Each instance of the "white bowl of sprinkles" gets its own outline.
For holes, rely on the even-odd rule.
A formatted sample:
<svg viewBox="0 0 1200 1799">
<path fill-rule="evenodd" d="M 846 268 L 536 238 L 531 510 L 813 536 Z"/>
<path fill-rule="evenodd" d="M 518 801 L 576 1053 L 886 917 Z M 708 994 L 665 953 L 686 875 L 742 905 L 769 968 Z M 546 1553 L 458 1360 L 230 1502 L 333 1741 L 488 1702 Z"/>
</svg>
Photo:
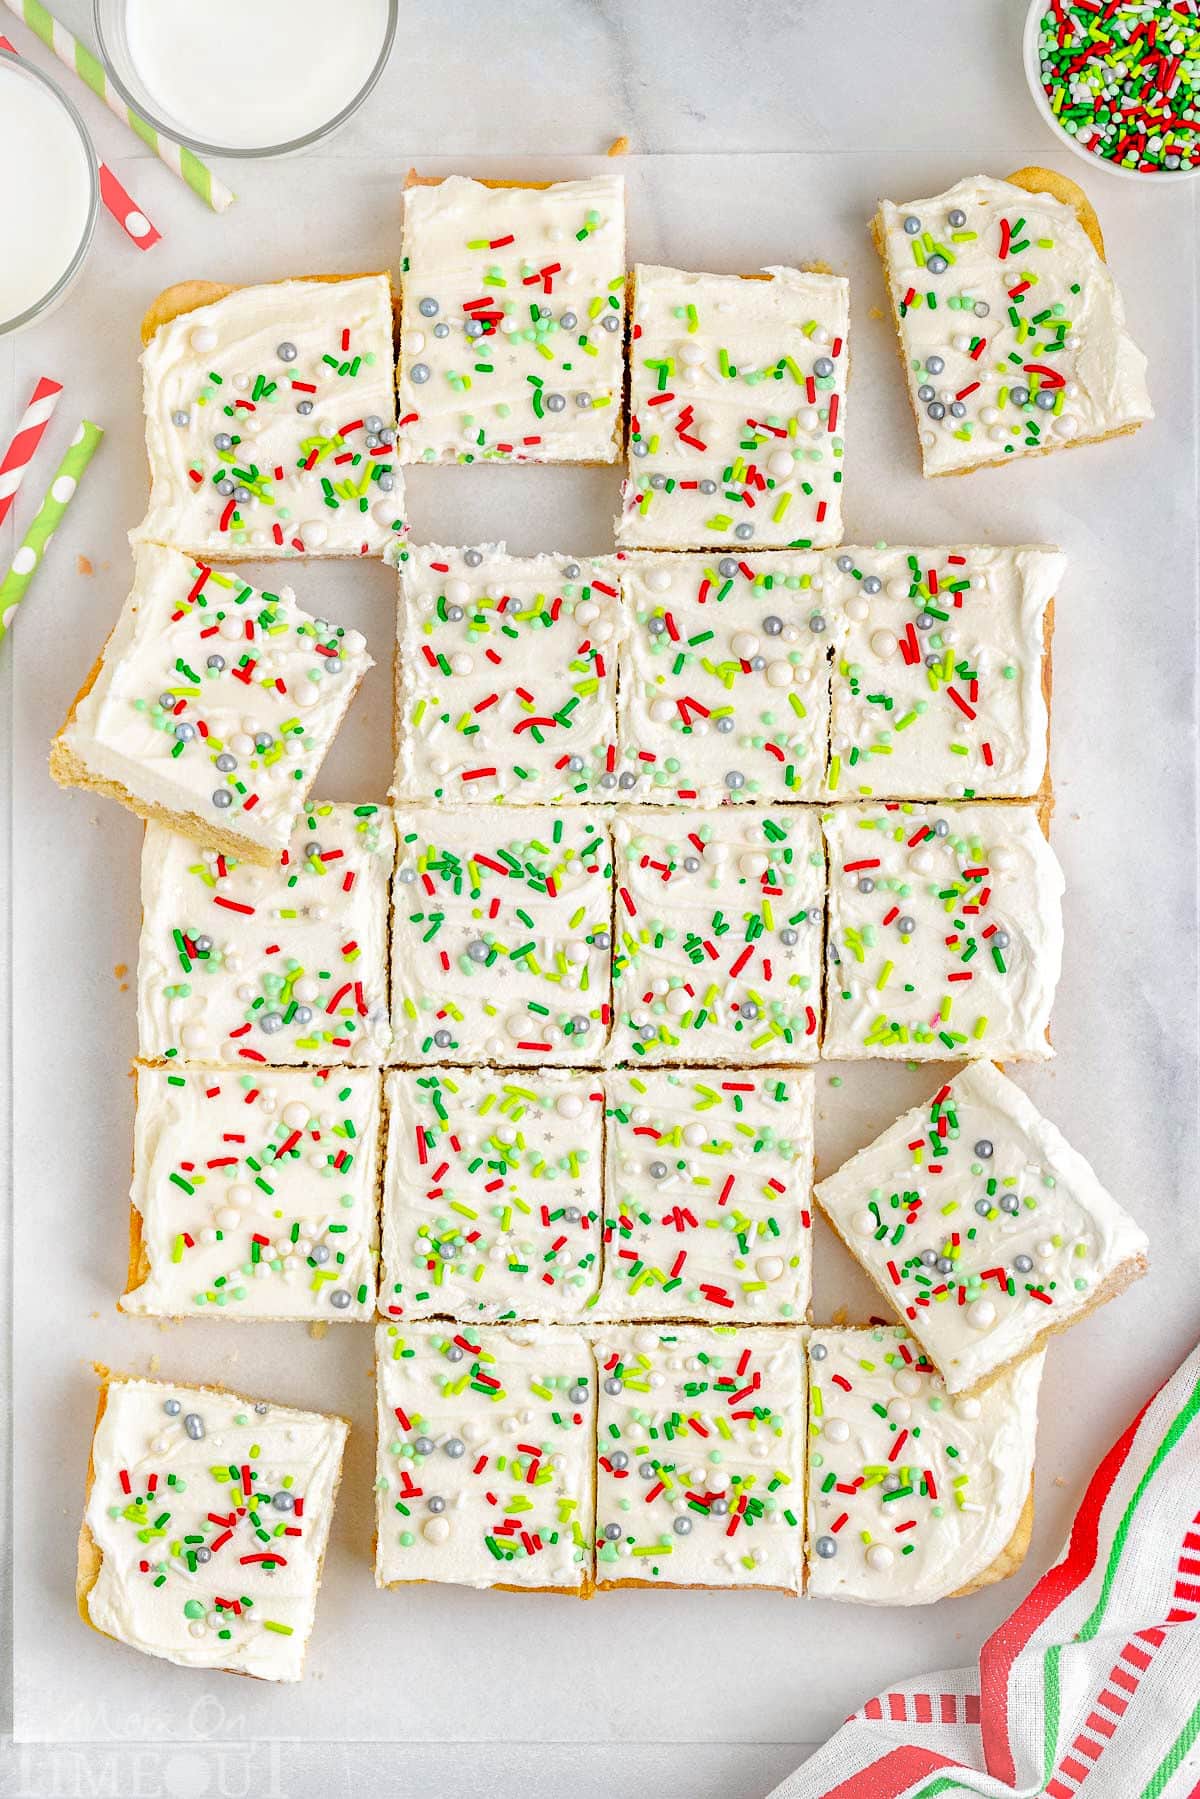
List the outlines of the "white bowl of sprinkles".
<svg viewBox="0 0 1200 1799">
<path fill-rule="evenodd" d="M 1179 183 L 1200 175 L 1200 2 L 1187 0 L 1187 15 L 1160 0 L 1105 0 L 1082 7 L 1071 0 L 1031 0 L 1023 35 L 1023 62 L 1030 93 L 1041 115 L 1058 140 L 1089 167 L 1130 180 Z M 1120 117 L 1114 117 L 1110 102 L 1127 101 Z M 1069 33 L 1070 42 L 1050 44 L 1062 32 Z M 1114 78 L 1118 67 L 1123 71 L 1119 85 Z"/>
</svg>

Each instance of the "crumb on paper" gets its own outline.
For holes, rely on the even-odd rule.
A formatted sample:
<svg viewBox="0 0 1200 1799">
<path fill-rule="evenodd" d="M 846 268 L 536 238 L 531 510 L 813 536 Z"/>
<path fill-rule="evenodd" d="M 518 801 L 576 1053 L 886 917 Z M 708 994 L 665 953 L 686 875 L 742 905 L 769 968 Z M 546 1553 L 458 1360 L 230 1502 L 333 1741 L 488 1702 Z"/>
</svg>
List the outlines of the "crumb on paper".
<svg viewBox="0 0 1200 1799">
<path fill-rule="evenodd" d="M 1060 1475 L 1056 1475 L 1053 1480 L 1053 1486 L 1061 1488 L 1066 1487 L 1067 1481 Z"/>
<path fill-rule="evenodd" d="M 77 571 L 80 575 L 87 576 L 91 576 L 94 572 L 94 566 L 89 558 L 83 555 L 77 555 Z"/>
<path fill-rule="evenodd" d="M 153 1352 L 148 1359 L 148 1365 L 150 1374 L 155 1375 L 158 1373 L 160 1365 L 158 1354 Z"/>
<path fill-rule="evenodd" d="M 869 309 L 868 316 L 873 319 L 882 319 L 884 316 L 883 310 L 877 305 L 872 305 Z"/>
<path fill-rule="evenodd" d="M 834 271 L 827 261 L 817 259 L 807 261 L 802 264 L 803 272 L 819 275 L 832 275 Z"/>
<path fill-rule="evenodd" d="M 627 155 L 630 149 L 630 143 L 627 135 L 622 134 L 613 140 L 606 152 L 607 156 L 611 158 Z"/>
<path fill-rule="evenodd" d="M 328 1330 L 328 1321 L 314 1321 L 309 1324 L 308 1331 L 310 1338 L 319 1341 L 324 1339 Z"/>
<path fill-rule="evenodd" d="M 835 1310 L 832 1316 L 832 1325 L 839 1328 L 846 1325 L 848 1316 L 847 1309 L 845 1306 L 839 1306 Z"/>
</svg>

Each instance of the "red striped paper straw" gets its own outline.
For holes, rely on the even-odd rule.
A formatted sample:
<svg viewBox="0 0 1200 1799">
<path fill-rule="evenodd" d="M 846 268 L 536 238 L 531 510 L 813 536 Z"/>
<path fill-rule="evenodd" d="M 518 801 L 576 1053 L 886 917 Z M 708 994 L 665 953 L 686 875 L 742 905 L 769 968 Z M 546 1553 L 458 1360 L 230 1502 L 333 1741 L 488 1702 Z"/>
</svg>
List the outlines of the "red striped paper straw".
<svg viewBox="0 0 1200 1799">
<path fill-rule="evenodd" d="M 39 380 L 0 465 L 0 526 L 4 522 L 57 404 L 63 385 L 44 376 Z"/>
<path fill-rule="evenodd" d="M 144 250 L 161 240 L 161 234 L 128 193 L 108 164 L 99 161 L 98 167 L 100 196 L 103 205 L 132 243 Z M 20 53 L 4 34 L 0 32 L 0 48 L 17 57 Z"/>
</svg>

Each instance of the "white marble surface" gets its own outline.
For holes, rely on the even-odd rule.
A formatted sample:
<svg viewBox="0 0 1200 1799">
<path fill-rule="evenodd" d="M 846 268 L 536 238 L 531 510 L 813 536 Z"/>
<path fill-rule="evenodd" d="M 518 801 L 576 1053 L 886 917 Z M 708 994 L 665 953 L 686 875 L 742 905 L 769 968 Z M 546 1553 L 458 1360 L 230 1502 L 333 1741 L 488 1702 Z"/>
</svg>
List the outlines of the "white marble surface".
<svg viewBox="0 0 1200 1799">
<path fill-rule="evenodd" d="M 66 307 L 37 331 L 0 344 L 0 436 L 42 371 L 67 382 L 48 448 L 56 455 L 85 411 L 110 434 L 0 657 L 3 829 L 8 871 L 15 1097 L 14 1233 L 16 1765 L 24 1790 L 63 1790 L 73 1767 L 132 1792 L 136 1756 L 150 1794 L 257 1789 L 305 1796 L 363 1785 L 425 1799 L 464 1793 L 582 1798 L 645 1788 L 663 1799 L 756 1799 L 863 1698 L 894 1679 L 966 1660 L 1049 1562 L 1092 1465 L 1143 1396 L 1173 1368 L 1200 1329 L 1197 1269 L 1195 815 L 1197 188 L 1144 190 L 1097 173 L 1091 184 L 1136 335 L 1147 351 L 1158 421 L 1133 440 L 944 483 L 921 482 L 865 222 L 879 193 L 933 192 L 960 174 L 1060 159 L 1023 89 L 1017 0 L 698 6 L 678 0 L 539 0 L 489 13 L 451 0 L 407 15 L 393 62 L 366 110 L 340 138 L 304 160 L 233 171 L 242 198 L 224 219 L 211 216 L 84 94 L 98 146 L 165 234 L 156 250 L 139 256 L 102 217 L 90 266 Z M 131 1126 L 132 1000 L 113 970 L 135 961 L 139 826 L 120 809 L 51 786 L 45 748 L 126 591 L 125 535 L 146 497 L 135 361 L 138 316 L 155 290 L 191 274 L 231 281 L 395 262 L 398 188 L 405 168 L 537 176 L 576 173 L 619 132 L 627 132 L 631 256 L 724 270 L 819 256 L 852 275 L 853 359 L 846 479 L 847 535 L 862 540 L 1057 540 L 1071 556 L 1055 641 L 1055 843 L 1068 875 L 1066 963 L 1055 1024 L 1058 1060 L 1022 1080 L 1150 1231 L 1155 1265 L 1147 1281 L 1053 1348 L 1043 1391 L 1036 1538 L 1023 1574 L 974 1598 L 905 1615 L 724 1593 L 617 1593 L 592 1604 L 431 1588 L 376 1595 L 370 1577 L 372 1443 L 369 1332 L 346 1326 L 316 1343 L 299 1327 L 173 1326 L 118 1318 Z M 346 1412 L 355 1424 L 306 1684 L 281 1690 L 154 1665 L 83 1630 L 72 1605 L 73 1555 L 93 1401 L 89 1362 L 207 1377 Z M 415 472 L 409 504 L 415 535 L 466 541 L 504 534 L 517 550 L 607 548 L 617 474 L 493 468 Z M 870 1066 L 820 1072 L 820 1167 L 830 1169 L 937 1079 Z M 389 774 L 389 683 L 383 666 L 370 675 L 321 784 L 333 796 L 381 797 Z M 390 654 L 392 583 L 384 570 L 355 563 L 298 570 L 301 597 L 366 631 L 382 664 Z M 866 1306 L 867 1295 L 843 1252 L 821 1232 L 816 1316 Z M 13 520 L 0 530 L 0 567 L 15 545 Z M 62 13 L 81 28 L 90 9 L 79 0 Z M 4 28 L 46 66 L 17 23 Z"/>
</svg>

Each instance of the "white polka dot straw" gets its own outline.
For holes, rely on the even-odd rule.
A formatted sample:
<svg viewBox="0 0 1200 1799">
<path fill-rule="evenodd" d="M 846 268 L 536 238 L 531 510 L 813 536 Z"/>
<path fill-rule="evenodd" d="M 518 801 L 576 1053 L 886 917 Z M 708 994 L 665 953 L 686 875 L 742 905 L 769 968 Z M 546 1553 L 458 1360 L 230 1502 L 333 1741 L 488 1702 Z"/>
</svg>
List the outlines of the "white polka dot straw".
<svg viewBox="0 0 1200 1799">
<path fill-rule="evenodd" d="M 23 540 L 14 557 L 10 570 L 0 584 L 0 639 L 7 632 L 12 618 L 78 485 L 78 481 L 104 435 L 103 429 L 85 419 L 79 427 Z"/>
</svg>

